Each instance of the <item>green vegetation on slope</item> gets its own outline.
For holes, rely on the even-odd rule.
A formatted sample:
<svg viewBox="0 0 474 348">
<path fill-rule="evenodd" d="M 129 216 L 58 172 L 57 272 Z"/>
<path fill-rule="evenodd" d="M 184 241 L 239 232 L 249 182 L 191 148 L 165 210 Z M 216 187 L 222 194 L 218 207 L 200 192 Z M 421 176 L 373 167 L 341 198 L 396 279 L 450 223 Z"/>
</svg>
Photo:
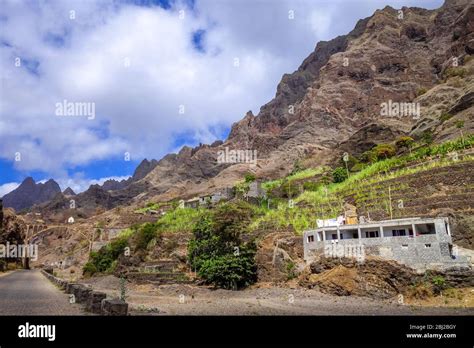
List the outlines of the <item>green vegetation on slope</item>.
<svg viewBox="0 0 474 348">
<path fill-rule="evenodd" d="M 435 168 L 447 166 L 461 161 L 457 156 L 456 151 L 472 147 L 474 143 L 474 136 L 471 135 L 463 139 L 461 138 L 441 144 L 421 147 L 409 154 L 385 159 L 367 165 L 364 169 L 352 174 L 346 179 L 326 185 L 322 183 L 314 190 L 306 190 L 293 201 L 298 205 L 293 205 L 288 201 L 280 201 L 275 209 L 261 210 L 250 226 L 252 230 L 271 228 L 293 228 L 298 234 L 309 228 L 315 228 L 316 218 L 322 219 L 335 217 L 343 211 L 344 197 L 354 195 L 357 202 L 363 204 L 367 200 L 376 200 L 379 207 L 388 210 L 390 204 L 387 196 L 379 192 L 386 187 L 378 185 L 384 181 Z M 404 189 L 403 185 L 395 185 L 391 188 L 393 192 Z M 411 143 L 411 139 L 405 139 L 399 146 L 409 146 L 407 142 Z M 441 157 L 434 161 L 429 160 L 436 156 Z M 345 172 L 345 168 L 341 168 L 340 173 Z M 272 181 L 274 186 L 276 181 Z"/>
<path fill-rule="evenodd" d="M 257 278 L 257 269 L 255 261 L 256 245 L 252 242 L 242 242 L 241 235 L 247 233 L 249 223 L 252 219 L 253 211 L 252 207 L 244 202 L 228 203 L 220 205 L 213 211 L 209 211 L 200 218 L 193 231 L 194 238 L 190 242 L 188 248 L 188 259 L 192 268 L 197 271 L 198 275 L 209 284 L 228 289 L 236 289 L 245 287 L 255 282 Z"/>
</svg>

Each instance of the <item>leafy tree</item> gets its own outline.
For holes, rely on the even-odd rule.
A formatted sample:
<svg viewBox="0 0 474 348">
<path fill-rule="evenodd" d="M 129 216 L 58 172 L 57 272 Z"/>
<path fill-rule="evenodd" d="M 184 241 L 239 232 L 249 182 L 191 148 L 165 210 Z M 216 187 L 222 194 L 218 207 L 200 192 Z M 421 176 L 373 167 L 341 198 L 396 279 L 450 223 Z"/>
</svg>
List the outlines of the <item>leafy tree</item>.
<svg viewBox="0 0 474 348">
<path fill-rule="evenodd" d="M 208 259 L 202 263 L 198 274 L 208 282 L 225 289 L 236 289 L 245 287 L 253 284 L 256 280 L 256 274 L 257 268 L 254 260 L 256 248 L 251 243 L 244 246 L 241 246 L 238 254 L 227 254 Z"/>
<path fill-rule="evenodd" d="M 256 265 L 254 260 L 256 249 L 255 244 L 251 242 L 245 243 L 241 240 L 241 235 L 247 232 L 253 213 L 251 207 L 245 202 L 223 204 L 217 207 L 215 211 L 204 214 L 196 224 L 193 233 L 194 237 L 188 245 L 188 257 L 191 267 L 198 272 L 198 275 L 208 283 L 228 289 L 234 289 L 248 286 L 256 281 Z"/>
<path fill-rule="evenodd" d="M 84 265 L 83 270 L 83 275 L 92 275 L 97 272 L 106 272 L 111 270 L 116 263 L 115 262 L 118 258 L 124 251 L 128 244 L 128 238 L 117 238 L 107 245 L 103 247 L 97 252 L 91 252 L 89 258 L 89 262 Z"/>
<path fill-rule="evenodd" d="M 333 172 L 333 180 L 335 183 L 339 183 L 345 181 L 348 177 L 346 169 L 342 167 L 337 167 Z"/>
</svg>

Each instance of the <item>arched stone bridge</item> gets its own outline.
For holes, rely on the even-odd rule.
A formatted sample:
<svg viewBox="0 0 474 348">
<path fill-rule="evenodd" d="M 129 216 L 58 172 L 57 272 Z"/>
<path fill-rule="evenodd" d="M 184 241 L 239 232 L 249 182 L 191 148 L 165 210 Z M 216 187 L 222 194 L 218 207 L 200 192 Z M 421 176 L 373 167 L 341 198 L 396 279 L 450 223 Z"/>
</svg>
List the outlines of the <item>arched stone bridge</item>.
<svg viewBox="0 0 474 348">
<path fill-rule="evenodd" d="M 27 244 L 34 241 L 35 238 L 52 229 L 59 228 L 64 228 L 68 229 L 68 226 L 63 224 L 61 225 L 57 225 L 37 224 L 26 224 L 26 229 L 24 237 L 24 241 L 26 245 Z"/>
<path fill-rule="evenodd" d="M 37 244 L 38 240 L 42 235 L 51 230 L 59 228 L 66 228 L 66 233 L 69 226 L 62 224 L 64 225 L 49 225 L 40 223 L 38 224 L 26 224 L 24 231 L 23 240 L 23 244 Z M 29 258 L 25 258 L 23 264 L 24 268 L 29 269 Z"/>
</svg>

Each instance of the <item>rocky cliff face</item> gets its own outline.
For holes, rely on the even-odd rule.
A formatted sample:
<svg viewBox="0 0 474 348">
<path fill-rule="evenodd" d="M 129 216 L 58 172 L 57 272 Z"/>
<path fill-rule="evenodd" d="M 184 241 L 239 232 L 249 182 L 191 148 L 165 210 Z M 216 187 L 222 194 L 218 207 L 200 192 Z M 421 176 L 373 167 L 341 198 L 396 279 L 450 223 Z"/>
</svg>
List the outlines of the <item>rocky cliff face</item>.
<svg viewBox="0 0 474 348">
<path fill-rule="evenodd" d="M 136 169 L 133 176 L 126 180 L 108 180 L 102 185 L 91 185 L 86 191 L 76 194 L 70 188 L 66 189 L 63 193 L 55 195 L 52 199 L 38 205 L 37 210 L 53 220 L 62 221 L 69 216 L 84 217 L 89 217 L 102 211 L 107 210 L 128 202 L 134 197 L 152 188 L 145 182 L 136 183 L 156 167 L 158 161 L 144 159 Z M 72 199 L 74 208 L 71 208 Z"/>
<path fill-rule="evenodd" d="M 284 75 L 279 85 L 274 99 L 262 107 L 258 116 L 248 112 L 242 120 L 234 124 L 226 142 L 212 146 L 203 145 L 194 149 L 185 148 L 177 155 L 168 155 L 142 180 L 150 184 L 158 195 L 166 191 L 171 196 L 200 190 L 205 191 L 221 185 L 225 186 L 245 171 L 254 171 L 258 176 L 269 177 L 281 175 L 290 171 L 298 158 L 313 158 L 320 164 L 344 151 L 350 150 L 357 154 L 377 143 L 391 141 L 399 134 L 408 134 L 417 137 L 426 130 L 433 132 L 435 139 L 444 140 L 456 135 L 455 120 L 463 120 L 466 132 L 473 132 L 472 116 L 473 66 L 469 60 L 474 51 L 474 6 L 470 0 L 448 0 L 441 8 L 434 10 L 404 7 L 400 11 L 389 7 L 377 11 L 370 17 L 359 21 L 353 31 L 330 41 L 318 43 L 315 49 L 294 73 Z M 217 152 L 227 148 L 238 150 L 258 150 L 258 166 L 238 164 L 217 165 Z M 391 104 L 419 106 L 419 112 L 388 114 L 382 113 L 382 106 Z M 453 119 L 446 123 L 440 116 L 450 112 Z"/>
<path fill-rule="evenodd" d="M 69 187 L 68 187 L 61 193 L 65 196 L 74 196 L 77 194 Z"/>
<path fill-rule="evenodd" d="M 242 120 L 233 124 L 227 140 L 194 148 L 183 147 L 178 154 L 170 154 L 158 161 L 143 160 L 129 180 L 106 182 L 101 188 L 93 187 L 75 197 L 77 203 L 91 211 L 96 207 L 109 208 L 135 200 L 140 201 L 153 198 L 165 200 L 213 191 L 221 187 L 232 186 L 250 170 L 260 177 L 279 177 L 290 172 L 297 160 L 310 160 L 313 165 L 332 163 L 344 150 L 356 156 L 378 143 L 392 141 L 397 135 L 406 134 L 418 137 L 427 130 L 432 132 L 435 140 L 445 140 L 458 135 L 457 121 L 462 121 L 465 133 L 473 132 L 474 61 L 470 58 L 474 51 L 474 6 L 470 0 L 448 0 L 441 8 L 434 10 L 404 7 L 400 11 L 389 7 L 376 11 L 371 17 L 360 20 L 350 33 L 326 42 L 320 42 L 294 73 L 284 75 L 277 88 L 275 98 L 262 107 L 258 115 L 248 112 Z M 221 163 L 217 161 L 219 153 L 226 150 L 255 150 L 259 159 L 255 165 L 239 163 Z M 403 105 L 414 106 L 411 113 L 382 113 L 383 105 L 396 105 L 403 109 Z M 67 199 L 59 197 L 52 205 L 46 205 L 45 210 L 60 206 L 67 207 Z"/>
<path fill-rule="evenodd" d="M 18 188 L 7 194 L 3 198 L 3 203 L 5 207 L 10 207 L 18 211 L 32 207 L 33 205 L 42 203 L 50 200 L 56 196 L 61 190 L 58 184 L 52 179 L 44 183 L 36 183 L 31 177 L 27 177 Z"/>
</svg>

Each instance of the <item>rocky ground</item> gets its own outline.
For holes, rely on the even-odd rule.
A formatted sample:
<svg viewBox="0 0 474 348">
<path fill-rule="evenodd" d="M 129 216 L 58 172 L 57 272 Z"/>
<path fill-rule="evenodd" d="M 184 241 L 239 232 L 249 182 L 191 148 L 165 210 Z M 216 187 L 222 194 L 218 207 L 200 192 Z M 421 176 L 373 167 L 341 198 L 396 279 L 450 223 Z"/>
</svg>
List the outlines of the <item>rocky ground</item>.
<svg viewBox="0 0 474 348">
<path fill-rule="evenodd" d="M 449 304 L 418 301 L 413 305 L 414 301 L 404 300 L 400 305 L 398 297 L 384 300 L 379 300 L 356 296 L 337 296 L 326 294 L 314 289 L 306 289 L 290 283 L 285 287 L 280 287 L 267 283 L 261 283 L 245 290 L 233 291 L 220 289 L 216 290 L 209 287 L 185 284 L 159 285 L 146 284 L 144 285 L 128 284 L 128 299 L 131 315 L 474 315 L 473 299 L 474 295 L 474 289 L 465 289 L 462 300 Z M 85 281 L 97 290 L 106 292 L 109 296 L 119 296 L 119 279 L 112 276 L 104 276 L 89 279 Z"/>
</svg>

